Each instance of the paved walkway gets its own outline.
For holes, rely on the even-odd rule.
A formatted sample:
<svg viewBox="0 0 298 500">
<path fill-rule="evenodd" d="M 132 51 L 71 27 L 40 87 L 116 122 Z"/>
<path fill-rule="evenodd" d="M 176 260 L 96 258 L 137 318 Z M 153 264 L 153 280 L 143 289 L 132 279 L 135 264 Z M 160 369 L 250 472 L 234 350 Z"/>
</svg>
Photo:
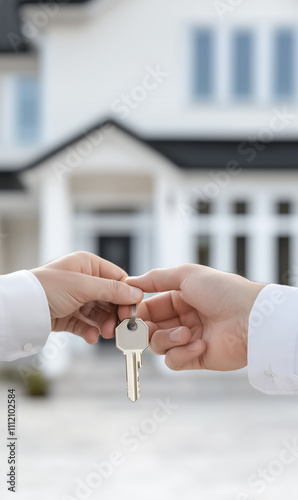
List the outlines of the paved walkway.
<svg viewBox="0 0 298 500">
<path fill-rule="evenodd" d="M 6 492 L 5 475 L 7 471 L 6 426 L 5 413 L 7 382 L 0 383 L 1 412 L 0 483 L 1 499 L 12 498 L 23 500 L 72 500 L 77 499 L 132 500 L 178 500 L 189 498 L 208 500 L 296 500 L 298 496 L 298 451 L 289 451 L 294 440 L 298 438 L 298 398 L 271 398 L 258 393 L 249 387 L 245 371 L 239 373 L 171 372 L 163 367 L 149 351 L 144 356 L 144 366 L 140 372 L 141 398 L 135 405 L 125 398 L 124 360 L 118 351 L 106 349 L 88 351 L 83 357 L 76 354 L 70 367 L 64 375 L 53 382 L 50 397 L 37 399 L 27 398 L 19 390 L 18 403 L 18 493 Z"/>
</svg>

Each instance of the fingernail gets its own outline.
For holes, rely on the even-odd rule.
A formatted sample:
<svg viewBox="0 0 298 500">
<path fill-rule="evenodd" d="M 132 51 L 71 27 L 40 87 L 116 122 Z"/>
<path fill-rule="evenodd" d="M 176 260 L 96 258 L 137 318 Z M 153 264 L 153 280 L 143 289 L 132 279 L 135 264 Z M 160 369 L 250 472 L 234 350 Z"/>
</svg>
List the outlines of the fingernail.
<svg viewBox="0 0 298 500">
<path fill-rule="evenodd" d="M 170 332 L 169 337 L 170 340 L 174 342 L 182 342 L 182 328 L 180 327 Z"/>
<path fill-rule="evenodd" d="M 143 291 L 141 289 L 134 287 L 130 287 L 130 298 L 137 301 L 142 298 L 143 294 Z"/>
<path fill-rule="evenodd" d="M 201 340 L 196 340 L 192 342 L 187 345 L 187 349 L 190 351 L 197 351 L 201 349 Z"/>
</svg>

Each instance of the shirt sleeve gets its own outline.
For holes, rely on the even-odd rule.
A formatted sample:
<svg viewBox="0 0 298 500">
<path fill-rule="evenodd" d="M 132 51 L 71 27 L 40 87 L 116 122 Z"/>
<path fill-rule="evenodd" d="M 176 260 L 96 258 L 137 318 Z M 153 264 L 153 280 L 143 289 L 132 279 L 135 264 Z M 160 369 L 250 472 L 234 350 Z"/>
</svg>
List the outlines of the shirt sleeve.
<svg viewBox="0 0 298 500">
<path fill-rule="evenodd" d="M 47 298 L 44 290 L 38 279 L 29 271 L 23 270 L 6 275 L 0 276 L 0 360 L 5 361 L 10 361 L 37 353 L 44 346 L 51 331 L 51 318 Z"/>
<path fill-rule="evenodd" d="M 259 294 L 250 313 L 248 333 L 248 375 L 250 383 L 254 388 L 266 394 L 273 395 L 291 395 L 298 394 L 298 288 L 279 285 L 267 285 Z"/>
</svg>

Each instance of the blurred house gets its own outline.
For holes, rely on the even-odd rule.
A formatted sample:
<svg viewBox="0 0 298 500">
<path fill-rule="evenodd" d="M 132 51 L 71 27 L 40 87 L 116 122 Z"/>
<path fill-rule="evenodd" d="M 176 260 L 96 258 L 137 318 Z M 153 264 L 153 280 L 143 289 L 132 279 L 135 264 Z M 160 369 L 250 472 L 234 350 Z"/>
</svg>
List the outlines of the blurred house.
<svg viewBox="0 0 298 500">
<path fill-rule="evenodd" d="M 77 249 L 92 251 L 116 262 L 132 274 L 142 273 L 150 268 L 195 262 L 243 274 L 254 280 L 298 284 L 298 172 L 298 3 L 293 0 L 254 0 L 240 3 L 197 0 L 122 0 L 64 1 L 2 0 L 0 18 L 0 272 L 32 267 Z"/>
</svg>

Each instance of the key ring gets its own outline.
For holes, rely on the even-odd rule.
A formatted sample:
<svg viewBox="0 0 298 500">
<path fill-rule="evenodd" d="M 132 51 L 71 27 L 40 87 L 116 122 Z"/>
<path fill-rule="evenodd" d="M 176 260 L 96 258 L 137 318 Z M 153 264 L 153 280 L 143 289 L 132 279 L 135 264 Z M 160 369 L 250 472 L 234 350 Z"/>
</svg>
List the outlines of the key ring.
<svg viewBox="0 0 298 500">
<path fill-rule="evenodd" d="M 137 325 L 136 324 L 136 316 L 137 308 L 136 304 L 133 304 L 132 307 L 131 317 L 128 324 L 128 328 L 132 330 L 135 330 Z"/>
</svg>

